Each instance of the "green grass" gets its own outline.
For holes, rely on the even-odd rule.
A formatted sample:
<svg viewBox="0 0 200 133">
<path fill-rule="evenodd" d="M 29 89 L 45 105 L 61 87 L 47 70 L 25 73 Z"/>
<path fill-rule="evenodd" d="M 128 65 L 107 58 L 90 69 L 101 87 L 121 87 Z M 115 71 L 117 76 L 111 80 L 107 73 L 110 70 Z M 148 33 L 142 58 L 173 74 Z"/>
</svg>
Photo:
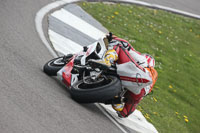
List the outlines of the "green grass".
<svg viewBox="0 0 200 133">
<path fill-rule="evenodd" d="M 158 131 L 170 133 L 179 132 L 181 133 L 186 132 L 193 132 L 195 133 L 200 132 L 200 79 L 200 21 L 163 11 L 132 5 L 109 4 L 97 3 L 81 3 L 80 6 L 95 18 L 110 31 L 116 35 L 129 41 L 135 49 L 143 53 L 148 53 L 154 56 L 156 60 L 156 66 L 159 76 L 152 95 L 149 95 L 143 99 L 137 108 L 144 114 L 148 121 L 154 124 Z M 189 120 L 186 123 L 184 116 Z"/>
</svg>

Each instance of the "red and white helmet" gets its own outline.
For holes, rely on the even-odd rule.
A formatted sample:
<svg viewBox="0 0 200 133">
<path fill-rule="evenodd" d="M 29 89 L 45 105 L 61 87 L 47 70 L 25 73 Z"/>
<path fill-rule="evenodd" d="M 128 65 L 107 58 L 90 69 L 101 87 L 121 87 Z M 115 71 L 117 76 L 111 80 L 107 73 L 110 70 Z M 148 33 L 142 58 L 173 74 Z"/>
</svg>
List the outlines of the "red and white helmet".
<svg viewBox="0 0 200 133">
<path fill-rule="evenodd" d="M 145 54 L 142 55 L 145 56 L 147 60 L 147 63 L 149 67 L 153 67 L 154 69 L 155 65 L 155 59 L 150 55 L 145 53 Z"/>
</svg>

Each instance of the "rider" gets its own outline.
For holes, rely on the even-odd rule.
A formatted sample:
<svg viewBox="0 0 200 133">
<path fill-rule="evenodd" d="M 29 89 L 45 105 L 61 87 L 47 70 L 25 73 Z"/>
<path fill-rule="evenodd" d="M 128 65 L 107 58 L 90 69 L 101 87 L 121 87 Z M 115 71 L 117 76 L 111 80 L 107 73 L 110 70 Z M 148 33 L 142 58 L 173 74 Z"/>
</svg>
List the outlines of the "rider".
<svg viewBox="0 0 200 133">
<path fill-rule="evenodd" d="M 102 64 L 103 65 L 109 66 L 109 67 L 115 64 L 117 68 L 117 72 L 122 82 L 122 86 L 127 89 L 127 90 L 124 96 L 127 100 L 123 103 L 119 104 L 114 104 L 112 105 L 113 109 L 117 111 L 119 117 L 128 117 L 135 109 L 137 105 L 142 99 L 145 96 L 149 93 L 150 93 L 156 81 L 158 76 L 157 72 L 154 68 L 155 64 L 155 61 L 153 57 L 147 54 L 142 54 L 135 50 L 128 42 L 128 41 L 121 39 L 109 33 L 105 39 L 104 37 L 104 41 L 107 46 L 108 49 L 104 56 L 104 59 L 100 61 L 96 60 L 93 60 L 93 62 Z"/>
</svg>

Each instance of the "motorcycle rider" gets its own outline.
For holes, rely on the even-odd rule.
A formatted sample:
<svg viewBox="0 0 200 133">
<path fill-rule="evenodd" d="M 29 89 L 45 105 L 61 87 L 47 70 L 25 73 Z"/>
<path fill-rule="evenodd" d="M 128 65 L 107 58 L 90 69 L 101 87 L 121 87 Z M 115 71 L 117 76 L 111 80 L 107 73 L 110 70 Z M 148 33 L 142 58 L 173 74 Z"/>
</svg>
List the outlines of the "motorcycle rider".
<svg viewBox="0 0 200 133">
<path fill-rule="evenodd" d="M 156 81 L 158 76 L 157 72 L 154 68 L 155 64 L 155 61 L 153 57 L 147 54 L 142 54 L 134 49 L 127 41 L 117 37 L 109 33 L 105 39 L 104 37 L 104 41 L 107 46 L 108 49 L 104 56 L 104 59 L 100 61 L 98 60 L 93 60 L 93 62 L 110 67 L 114 64 L 116 65 L 117 70 L 117 74 L 119 75 L 122 82 L 122 86 L 127 89 L 126 94 L 125 92 L 124 96 L 127 100 L 123 103 L 119 104 L 113 104 L 112 106 L 114 110 L 116 110 L 119 117 L 128 117 L 135 109 L 138 104 L 143 98 L 145 96 L 150 93 Z"/>
</svg>

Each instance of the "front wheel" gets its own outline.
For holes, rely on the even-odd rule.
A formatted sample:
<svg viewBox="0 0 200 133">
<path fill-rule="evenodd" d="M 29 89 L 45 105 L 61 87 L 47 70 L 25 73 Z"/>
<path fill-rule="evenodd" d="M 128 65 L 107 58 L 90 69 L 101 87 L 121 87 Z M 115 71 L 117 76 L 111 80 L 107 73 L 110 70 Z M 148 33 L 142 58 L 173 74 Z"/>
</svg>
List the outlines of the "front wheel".
<svg viewBox="0 0 200 133">
<path fill-rule="evenodd" d="M 70 92 L 73 99 L 78 102 L 81 103 L 87 103 L 102 102 L 102 103 L 110 99 L 111 99 L 119 94 L 121 90 L 121 83 L 120 81 L 117 77 L 113 76 L 109 76 L 111 75 L 107 76 L 105 77 L 107 78 L 103 78 L 103 77 L 96 82 L 88 81 L 92 79 L 89 78 L 85 80 L 87 80 L 87 82 L 82 80 L 79 81 L 73 85 Z"/>
<path fill-rule="evenodd" d="M 57 76 L 57 72 L 67 64 L 73 55 L 70 54 L 70 55 L 59 57 L 51 60 L 44 65 L 43 70 L 47 75 L 52 76 Z"/>
</svg>

